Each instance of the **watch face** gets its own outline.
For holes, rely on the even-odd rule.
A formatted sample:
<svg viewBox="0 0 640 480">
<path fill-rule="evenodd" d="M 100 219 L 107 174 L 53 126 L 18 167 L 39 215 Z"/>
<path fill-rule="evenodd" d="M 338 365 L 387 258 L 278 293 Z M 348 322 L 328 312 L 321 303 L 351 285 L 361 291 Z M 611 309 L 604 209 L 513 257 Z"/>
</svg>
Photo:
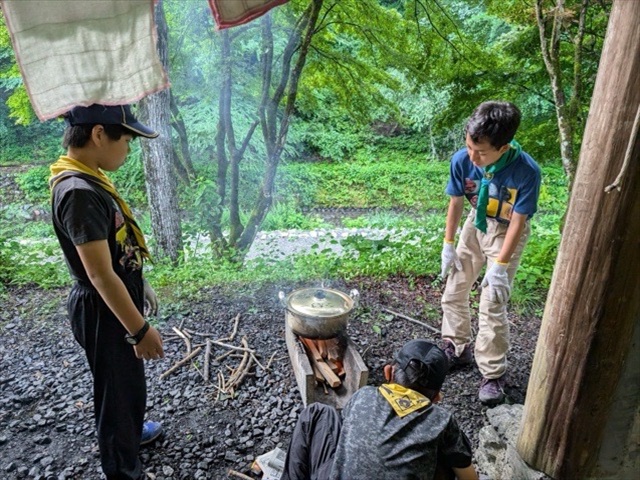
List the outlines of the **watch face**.
<svg viewBox="0 0 640 480">
<path fill-rule="evenodd" d="M 133 336 L 126 336 L 125 339 L 129 344 L 133 345 L 137 345 L 138 342 L 136 340 Z"/>
</svg>

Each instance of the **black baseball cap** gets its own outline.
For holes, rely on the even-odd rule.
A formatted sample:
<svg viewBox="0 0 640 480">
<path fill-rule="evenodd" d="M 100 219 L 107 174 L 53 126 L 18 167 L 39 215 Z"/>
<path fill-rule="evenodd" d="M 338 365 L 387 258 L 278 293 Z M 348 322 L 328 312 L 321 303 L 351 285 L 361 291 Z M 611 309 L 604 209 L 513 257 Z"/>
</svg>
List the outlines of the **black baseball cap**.
<svg viewBox="0 0 640 480">
<path fill-rule="evenodd" d="M 104 125 L 120 125 L 133 132 L 138 135 L 148 138 L 155 138 L 159 134 L 141 123 L 135 118 L 131 112 L 130 105 L 119 105 L 109 106 L 97 104 L 93 104 L 87 107 L 81 106 L 73 107 L 65 116 L 66 121 L 72 126 L 97 124 Z"/>
<path fill-rule="evenodd" d="M 415 339 L 406 343 L 396 355 L 396 362 L 401 369 L 405 371 L 412 360 L 419 362 L 417 370 L 419 381 L 417 382 L 428 389 L 439 391 L 441 388 L 447 373 L 449 366 L 447 358 L 444 352 L 436 345 L 426 340 L 420 339 Z"/>
</svg>

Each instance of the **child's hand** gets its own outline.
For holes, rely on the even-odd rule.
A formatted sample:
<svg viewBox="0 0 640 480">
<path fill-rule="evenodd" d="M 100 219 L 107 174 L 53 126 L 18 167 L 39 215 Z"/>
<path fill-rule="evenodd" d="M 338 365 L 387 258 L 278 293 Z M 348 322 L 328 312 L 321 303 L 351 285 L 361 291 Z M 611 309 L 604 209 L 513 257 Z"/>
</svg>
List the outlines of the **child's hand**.
<svg viewBox="0 0 640 480">
<path fill-rule="evenodd" d="M 502 264 L 495 261 L 487 271 L 481 284 L 481 288 L 489 287 L 489 298 L 492 302 L 499 303 L 507 303 L 510 296 L 510 285 L 507 272 L 508 264 Z"/>
<path fill-rule="evenodd" d="M 158 301 L 157 296 L 154 290 L 146 279 L 143 280 L 144 296 L 144 315 L 147 316 L 149 315 L 154 316 L 157 314 L 158 308 Z"/>
<path fill-rule="evenodd" d="M 164 357 L 163 342 L 159 333 L 152 325 L 139 343 L 133 347 L 137 358 L 148 360 L 163 358 Z"/>
<path fill-rule="evenodd" d="M 453 268 L 457 270 L 462 270 L 462 265 L 456 252 L 455 247 L 453 243 L 449 243 L 445 241 L 442 252 L 441 257 L 441 275 L 443 279 L 448 275 L 449 271 Z"/>
</svg>

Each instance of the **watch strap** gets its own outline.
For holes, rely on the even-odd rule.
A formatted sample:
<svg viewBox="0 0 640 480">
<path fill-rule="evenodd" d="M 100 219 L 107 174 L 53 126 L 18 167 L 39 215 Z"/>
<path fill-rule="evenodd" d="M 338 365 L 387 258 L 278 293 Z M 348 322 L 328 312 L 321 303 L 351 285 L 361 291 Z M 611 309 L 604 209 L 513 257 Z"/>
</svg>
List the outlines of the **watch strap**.
<svg viewBox="0 0 640 480">
<path fill-rule="evenodd" d="M 141 341 L 149 329 L 150 325 L 148 321 L 145 321 L 145 322 L 142 328 L 134 335 L 129 334 L 125 335 L 125 338 L 135 340 L 135 343 L 134 343 L 130 341 L 128 342 L 136 345 Z"/>
</svg>

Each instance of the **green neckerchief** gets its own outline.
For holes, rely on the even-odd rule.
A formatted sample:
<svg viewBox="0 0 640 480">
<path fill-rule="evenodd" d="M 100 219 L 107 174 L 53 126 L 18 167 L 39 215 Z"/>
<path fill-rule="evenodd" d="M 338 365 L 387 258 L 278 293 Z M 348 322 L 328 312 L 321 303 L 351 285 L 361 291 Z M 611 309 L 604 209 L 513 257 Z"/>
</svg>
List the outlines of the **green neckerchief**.
<svg viewBox="0 0 640 480">
<path fill-rule="evenodd" d="M 425 396 L 415 391 L 394 383 L 390 383 L 381 385 L 378 390 L 391 406 L 399 417 L 403 417 L 417 410 L 430 405 L 431 401 Z"/>
<path fill-rule="evenodd" d="M 509 149 L 500 157 L 498 161 L 483 169 L 483 177 L 481 181 L 476 208 L 476 213 L 475 226 L 485 234 L 487 229 L 486 213 L 489 197 L 489 185 L 495 174 L 502 170 L 521 154 L 522 149 L 519 143 L 514 139 L 509 144 Z"/>
<path fill-rule="evenodd" d="M 73 176 L 80 176 L 85 179 L 94 183 L 111 195 L 118 205 L 124 218 L 126 225 L 133 234 L 143 257 L 151 260 L 151 256 L 147 247 L 143 233 L 134 218 L 130 208 L 116 190 L 114 185 L 108 177 L 100 169 L 97 173 L 82 163 L 70 157 L 63 155 L 55 163 L 50 166 L 51 176 L 49 179 L 49 186 L 52 191 L 57 183 L 66 178 Z"/>
</svg>

